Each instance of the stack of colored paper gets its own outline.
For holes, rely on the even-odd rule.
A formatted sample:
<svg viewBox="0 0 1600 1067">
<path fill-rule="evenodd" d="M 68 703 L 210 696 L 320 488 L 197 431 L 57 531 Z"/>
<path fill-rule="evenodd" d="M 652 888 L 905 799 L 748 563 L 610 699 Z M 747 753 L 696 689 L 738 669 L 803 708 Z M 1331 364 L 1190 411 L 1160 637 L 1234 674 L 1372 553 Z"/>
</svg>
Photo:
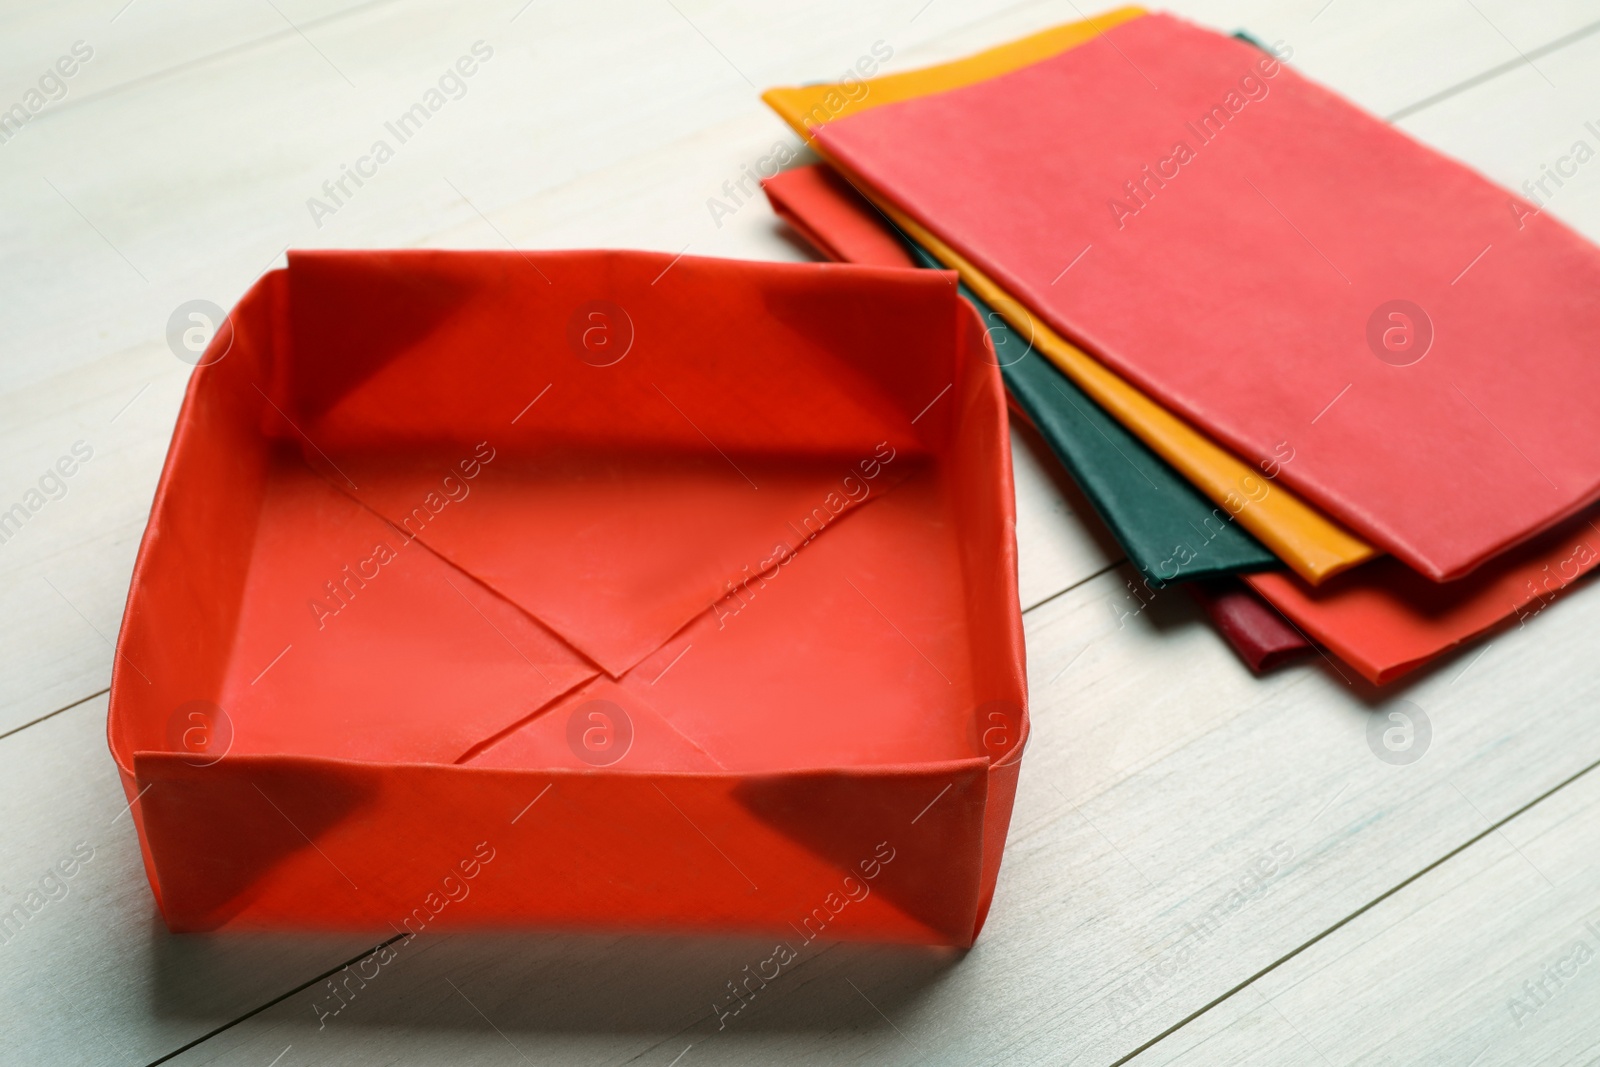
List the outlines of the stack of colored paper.
<svg viewBox="0 0 1600 1067">
<path fill-rule="evenodd" d="M 1009 390 L 1086 490 L 1150 586 L 1239 574 L 1262 601 L 1225 588 L 1202 597 L 1223 621 L 1243 603 L 1289 644 L 1308 636 L 1376 684 L 1390 680 L 1489 628 L 1532 615 L 1600 559 L 1600 532 L 1590 508 L 1600 494 L 1600 426 L 1585 411 L 1600 374 L 1584 348 L 1600 331 L 1600 250 L 1537 208 L 1308 81 L 1259 46 L 1133 8 L 1064 26 L 943 66 L 864 81 L 774 90 L 764 96 L 832 168 L 781 174 L 767 189 L 779 211 L 834 258 L 952 268 L 986 319 Z M 1233 635 L 1255 667 L 1273 658 L 1266 646 Z"/>
</svg>

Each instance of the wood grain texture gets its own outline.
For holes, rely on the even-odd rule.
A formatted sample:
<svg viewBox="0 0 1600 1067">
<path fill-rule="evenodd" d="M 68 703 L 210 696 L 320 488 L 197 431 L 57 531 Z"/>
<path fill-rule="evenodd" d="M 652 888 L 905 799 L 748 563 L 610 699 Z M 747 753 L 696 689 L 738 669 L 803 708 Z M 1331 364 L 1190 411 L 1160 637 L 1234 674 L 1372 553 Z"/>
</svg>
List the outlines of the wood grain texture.
<svg viewBox="0 0 1600 1067">
<path fill-rule="evenodd" d="M 675 1063 L 1118 1063 L 1568 1063 L 1595 1044 L 1596 959 L 1533 1010 L 1513 1020 L 1509 1002 L 1600 918 L 1593 764 L 1600 756 L 1594 640 L 1600 601 L 1591 589 L 1391 690 L 1375 693 L 1320 660 L 1255 680 L 1178 593 L 1139 608 L 1114 545 L 1026 431 L 1014 432 L 1020 560 L 1036 727 L 989 927 L 968 954 L 823 945 L 721 1029 L 711 1009 L 729 979 L 771 947 L 747 941 L 535 934 L 421 939 L 320 1028 L 321 976 L 368 948 L 359 938 L 173 938 L 160 929 L 105 744 L 103 694 L 129 573 L 187 372 L 160 340 L 173 307 L 196 296 L 228 306 L 286 246 L 633 247 L 759 258 L 806 258 L 758 200 L 715 220 L 705 200 L 788 137 L 750 87 L 833 76 L 879 39 L 895 47 L 894 68 L 947 58 L 1079 15 L 1071 3 L 829 3 L 761 14 L 725 3 L 434 6 L 406 0 L 333 5 L 220 3 L 200 19 L 178 2 L 139 0 L 131 7 L 76 2 L 0 15 L 4 107 L 75 39 L 97 48 L 66 95 L 0 151 L 0 283 L 0 507 L 9 506 L 78 440 L 95 454 L 0 552 L 0 784 L 0 909 L 44 891 L 46 870 L 92 847 L 58 898 L 0 941 L 0 1063 L 148 1064 L 198 1040 L 176 1063 Z M 1600 34 L 1557 44 L 1600 19 L 1585 3 L 1195 0 L 1177 13 L 1294 47 L 1294 64 L 1381 115 L 1408 111 L 1400 124 L 1511 187 L 1538 176 L 1600 117 Z M 497 49 L 477 79 L 319 230 L 304 202 L 478 38 Z M 1424 710 L 1434 731 L 1425 756 L 1405 767 L 1377 759 L 1366 736 L 1402 700 Z M 1549 209 L 1600 237 L 1600 161 L 1561 186 Z"/>
</svg>

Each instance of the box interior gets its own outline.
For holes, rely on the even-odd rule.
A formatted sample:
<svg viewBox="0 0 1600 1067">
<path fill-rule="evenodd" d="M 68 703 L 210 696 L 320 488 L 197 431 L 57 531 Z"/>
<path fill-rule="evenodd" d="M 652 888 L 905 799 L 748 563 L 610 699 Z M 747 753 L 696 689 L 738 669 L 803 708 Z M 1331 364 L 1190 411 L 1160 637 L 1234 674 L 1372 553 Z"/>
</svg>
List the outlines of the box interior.
<svg viewBox="0 0 1600 1067">
<path fill-rule="evenodd" d="M 195 749 L 501 768 L 751 772 L 916 764 L 999 755 L 1021 739 L 1023 694 L 1003 398 L 983 355 L 983 328 L 939 273 L 745 264 L 623 253 L 405 253 L 306 253 L 262 281 L 233 314 L 223 356 L 197 369 L 152 519 L 122 648 L 149 681 L 118 669 L 124 714 L 112 714 L 112 746 L 127 767 L 134 751 Z M 221 708 L 228 728 L 185 738 L 179 709 L 198 703 Z"/>
</svg>

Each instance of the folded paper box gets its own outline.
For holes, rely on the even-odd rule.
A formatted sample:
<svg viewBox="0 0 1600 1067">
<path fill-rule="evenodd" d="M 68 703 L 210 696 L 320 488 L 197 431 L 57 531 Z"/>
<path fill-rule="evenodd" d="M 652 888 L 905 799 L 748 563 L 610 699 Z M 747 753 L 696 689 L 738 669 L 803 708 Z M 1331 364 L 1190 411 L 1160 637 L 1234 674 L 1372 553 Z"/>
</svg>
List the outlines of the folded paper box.
<svg viewBox="0 0 1600 1067">
<path fill-rule="evenodd" d="M 778 932 L 783 936 L 971 944 L 993 893 L 1028 727 L 1003 389 L 979 318 L 940 274 L 866 267 L 737 263 L 644 253 L 298 253 L 249 292 L 214 339 L 190 383 L 130 589 L 112 685 L 108 732 L 158 903 L 171 929 L 534 926 Z"/>
</svg>

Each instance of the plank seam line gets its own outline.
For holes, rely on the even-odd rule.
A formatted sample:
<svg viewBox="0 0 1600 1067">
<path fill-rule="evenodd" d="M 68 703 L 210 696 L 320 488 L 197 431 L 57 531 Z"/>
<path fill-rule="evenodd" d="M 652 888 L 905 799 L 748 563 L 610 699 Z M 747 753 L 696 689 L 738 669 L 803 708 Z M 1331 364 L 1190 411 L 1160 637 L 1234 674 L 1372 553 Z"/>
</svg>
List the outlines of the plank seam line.
<svg viewBox="0 0 1600 1067">
<path fill-rule="evenodd" d="M 250 39 L 105 88 L 101 90 L 67 100 L 34 117 L 46 119 L 96 101 L 116 96 L 126 90 L 145 85 L 185 72 L 223 58 L 237 56 L 284 39 L 302 35 L 301 30 L 318 28 L 364 13 L 372 9 L 393 4 L 397 0 L 369 0 L 369 2 L 302 23 L 298 28 L 293 27 Z"/>
<path fill-rule="evenodd" d="M 1508 61 L 1438 92 L 1422 100 L 1402 108 L 1384 117 L 1387 122 L 1393 123 L 1525 65 L 1531 66 L 1533 60 L 1541 58 L 1578 41 L 1600 30 L 1600 20 L 1522 54 L 1518 59 Z"/>
<path fill-rule="evenodd" d="M 1471 847 L 1558 792 L 1600 767 L 1600 760 L 1596 760 L 1550 788 L 1382 893 L 1323 931 L 1266 966 L 1123 1056 L 1111 1062 L 1107 1067 L 1121 1067 L 1191 1022 L 1283 965 Z"/>
<path fill-rule="evenodd" d="M 151 1062 L 147 1067 L 156 1067 L 233 1027 L 330 977 L 401 939 L 408 935 L 402 933 L 381 942 L 328 970 L 266 1002 L 233 1020 L 222 1024 L 173 1051 Z"/>
<path fill-rule="evenodd" d="M 1099 577 L 1115 569 L 1128 561 L 1124 556 L 1106 564 L 1099 569 L 1071 583 L 1020 612 L 1025 617 L 1039 608 L 1051 603 L 1057 599 Z"/>
<path fill-rule="evenodd" d="M 38 724 L 108 693 L 110 688 L 107 687 L 28 722 L 13 728 L 0 734 L 0 741 L 30 727 Z"/>
</svg>

